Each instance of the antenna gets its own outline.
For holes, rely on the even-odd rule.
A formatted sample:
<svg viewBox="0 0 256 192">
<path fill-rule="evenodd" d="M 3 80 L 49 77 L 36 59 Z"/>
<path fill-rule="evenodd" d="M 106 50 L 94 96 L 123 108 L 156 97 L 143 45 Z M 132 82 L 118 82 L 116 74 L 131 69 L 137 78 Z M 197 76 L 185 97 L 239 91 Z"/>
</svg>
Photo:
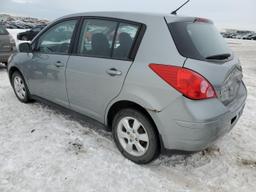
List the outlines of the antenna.
<svg viewBox="0 0 256 192">
<path fill-rule="evenodd" d="M 179 10 L 188 3 L 191 1 L 189 0 L 187 0 L 187 1 L 175 10 L 171 12 L 172 13 L 170 14 L 177 15 L 177 11 Z"/>
</svg>

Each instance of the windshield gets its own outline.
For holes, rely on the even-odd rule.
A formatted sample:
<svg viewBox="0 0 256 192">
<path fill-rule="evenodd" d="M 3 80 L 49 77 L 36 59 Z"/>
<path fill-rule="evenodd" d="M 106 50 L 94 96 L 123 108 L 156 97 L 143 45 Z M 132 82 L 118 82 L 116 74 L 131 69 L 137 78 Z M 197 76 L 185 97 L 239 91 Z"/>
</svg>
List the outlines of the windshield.
<svg viewBox="0 0 256 192">
<path fill-rule="evenodd" d="M 2 26 L 0 24 L 0 35 L 8 35 L 8 33 L 6 29 Z"/>
<path fill-rule="evenodd" d="M 177 48 L 181 55 L 189 58 L 201 60 L 223 60 L 229 58 L 232 54 L 232 52 L 227 45 L 227 44 L 221 35 L 216 28 L 212 23 L 198 22 L 178 22 L 169 24 L 169 28 Z"/>
</svg>

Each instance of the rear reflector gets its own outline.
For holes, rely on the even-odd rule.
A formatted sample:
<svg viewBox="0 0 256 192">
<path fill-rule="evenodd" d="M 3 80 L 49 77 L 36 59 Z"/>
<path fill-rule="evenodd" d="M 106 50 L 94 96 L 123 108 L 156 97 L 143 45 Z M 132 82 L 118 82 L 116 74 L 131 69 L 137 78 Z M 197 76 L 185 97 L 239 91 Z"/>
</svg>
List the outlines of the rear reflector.
<svg viewBox="0 0 256 192">
<path fill-rule="evenodd" d="M 204 77 L 197 73 L 191 70 L 184 68 L 175 66 L 159 64 L 149 64 L 149 67 L 159 76 L 166 82 L 185 96 L 191 99 L 196 100 L 207 99 L 216 97 L 216 94 L 213 87 Z"/>
</svg>

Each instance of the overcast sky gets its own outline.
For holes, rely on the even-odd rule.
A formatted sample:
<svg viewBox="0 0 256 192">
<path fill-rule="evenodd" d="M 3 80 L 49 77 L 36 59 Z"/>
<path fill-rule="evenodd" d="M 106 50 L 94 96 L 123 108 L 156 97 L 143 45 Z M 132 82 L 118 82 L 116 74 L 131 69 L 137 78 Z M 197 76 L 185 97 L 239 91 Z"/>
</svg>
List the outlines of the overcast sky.
<svg viewBox="0 0 256 192">
<path fill-rule="evenodd" d="M 154 12 L 160 12 L 169 13 L 185 1 L 186 0 L 0 0 L 0 13 L 8 13 L 16 15 L 29 16 L 49 19 L 51 20 L 67 14 L 79 12 L 96 11 L 131 11 Z M 199 16 L 212 19 L 219 28 L 235 28 L 256 30 L 256 0 L 191 0 L 191 2 L 178 13 L 182 15 Z"/>
</svg>

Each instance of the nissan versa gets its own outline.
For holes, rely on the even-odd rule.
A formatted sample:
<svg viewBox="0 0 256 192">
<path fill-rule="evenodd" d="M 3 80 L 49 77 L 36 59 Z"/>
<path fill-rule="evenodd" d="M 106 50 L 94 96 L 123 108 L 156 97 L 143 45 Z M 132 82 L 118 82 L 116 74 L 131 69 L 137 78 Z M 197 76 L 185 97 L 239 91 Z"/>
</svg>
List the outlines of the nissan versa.
<svg viewBox="0 0 256 192">
<path fill-rule="evenodd" d="M 97 12 L 68 15 L 53 22 L 38 34 L 31 43 L 23 43 L 19 45 L 19 51 L 9 59 L 8 72 L 15 94 L 20 101 L 26 103 L 34 99 L 43 99 L 57 104 L 93 118 L 111 128 L 115 142 L 118 148 L 125 157 L 137 163 L 148 163 L 158 156 L 163 149 L 172 149 L 186 151 L 198 151 L 204 149 L 233 128 L 242 114 L 248 92 L 242 80 L 242 70 L 239 60 L 230 49 L 210 20 L 192 17 L 184 17 L 173 15 L 120 12 Z"/>
</svg>

